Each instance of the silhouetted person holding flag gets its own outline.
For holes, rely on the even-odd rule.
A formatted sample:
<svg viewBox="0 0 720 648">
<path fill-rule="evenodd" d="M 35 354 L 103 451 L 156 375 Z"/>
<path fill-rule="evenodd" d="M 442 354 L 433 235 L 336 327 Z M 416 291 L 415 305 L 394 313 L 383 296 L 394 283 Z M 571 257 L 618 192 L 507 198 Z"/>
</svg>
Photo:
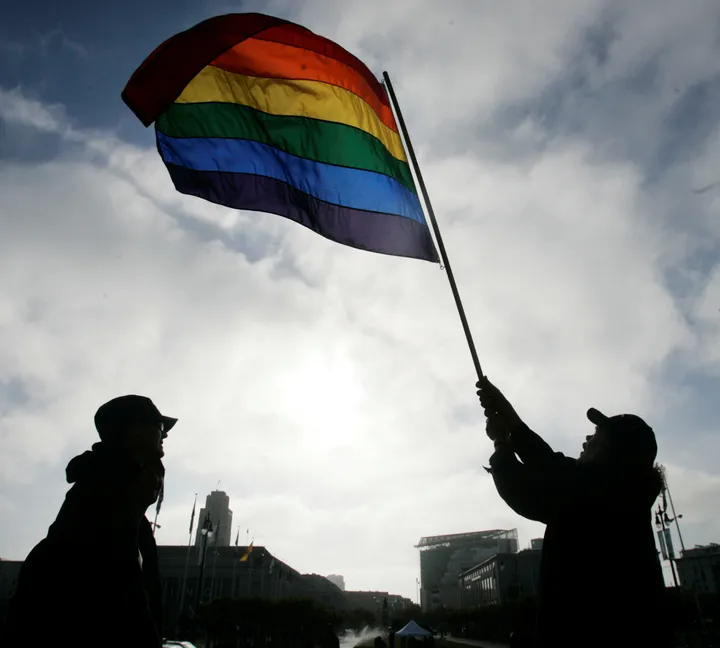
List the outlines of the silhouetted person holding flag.
<svg viewBox="0 0 720 648">
<path fill-rule="evenodd" d="M 76 648 L 107 647 L 160 648 L 162 641 L 161 616 L 161 593 L 156 546 L 151 525 L 145 516 L 146 509 L 158 500 L 164 485 L 163 440 L 177 419 L 162 416 L 150 399 L 138 396 L 124 396 L 113 400 L 100 407 L 95 416 L 95 424 L 101 440 L 88 451 L 70 460 L 66 470 L 67 481 L 72 485 L 59 512 L 46 537 L 30 553 L 21 570 L 17 588 L 8 613 L 13 647 L 70 646 Z"/>
<path fill-rule="evenodd" d="M 665 586 L 655 544 L 651 518 L 652 505 L 663 488 L 662 476 L 654 465 L 657 449 L 654 432 L 640 417 L 628 414 L 609 417 L 592 408 L 586 415 L 596 427 L 594 434 L 587 436 L 580 458 L 574 459 L 553 451 L 548 444 L 526 426 L 501 392 L 485 378 L 478 383 L 478 394 L 487 418 L 487 434 L 495 442 L 495 452 L 490 460 L 492 473 L 498 493 L 513 510 L 523 517 L 546 524 L 541 566 L 537 645 L 543 648 L 596 648 L 670 645 L 662 614 Z"/>
</svg>

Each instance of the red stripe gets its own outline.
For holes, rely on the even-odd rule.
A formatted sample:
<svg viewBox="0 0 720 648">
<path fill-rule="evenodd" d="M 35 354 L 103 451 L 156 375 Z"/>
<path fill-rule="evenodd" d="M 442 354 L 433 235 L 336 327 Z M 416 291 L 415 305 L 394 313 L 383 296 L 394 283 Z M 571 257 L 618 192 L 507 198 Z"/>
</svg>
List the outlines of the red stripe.
<svg viewBox="0 0 720 648">
<path fill-rule="evenodd" d="M 123 100 L 146 127 L 152 124 L 182 92 L 187 85 L 203 68 L 229 49 L 245 39 L 253 37 L 263 40 L 293 46 L 331 58 L 351 68 L 365 80 L 382 104 L 391 108 L 384 88 L 368 68 L 356 57 L 332 41 L 317 35 L 305 28 L 282 19 L 257 13 L 229 14 L 208 19 L 166 40 L 151 53 L 132 75 L 121 95 Z"/>
<path fill-rule="evenodd" d="M 121 95 L 123 100 L 146 127 L 152 124 L 181 93 L 187 84 L 207 65 L 218 56 L 244 39 L 254 36 L 264 30 L 284 24 L 288 21 L 257 13 L 229 14 L 208 19 L 168 39 L 155 49 L 132 75 Z"/>
</svg>

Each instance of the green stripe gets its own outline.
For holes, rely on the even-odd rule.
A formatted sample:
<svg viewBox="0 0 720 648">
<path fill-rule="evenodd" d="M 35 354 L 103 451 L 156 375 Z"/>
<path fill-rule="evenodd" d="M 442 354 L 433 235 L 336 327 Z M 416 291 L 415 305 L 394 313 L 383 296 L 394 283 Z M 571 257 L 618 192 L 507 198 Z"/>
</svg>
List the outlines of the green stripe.
<svg viewBox="0 0 720 648">
<path fill-rule="evenodd" d="M 246 106 L 227 103 L 203 103 L 181 104 L 174 103 L 156 120 L 156 128 L 163 134 L 177 138 L 229 138 L 255 141 L 278 148 L 293 155 L 328 164 L 377 172 L 394 178 L 416 194 L 416 191 L 408 164 L 395 158 L 378 139 L 361 130 L 347 125 L 303 117 L 271 115 Z"/>
</svg>

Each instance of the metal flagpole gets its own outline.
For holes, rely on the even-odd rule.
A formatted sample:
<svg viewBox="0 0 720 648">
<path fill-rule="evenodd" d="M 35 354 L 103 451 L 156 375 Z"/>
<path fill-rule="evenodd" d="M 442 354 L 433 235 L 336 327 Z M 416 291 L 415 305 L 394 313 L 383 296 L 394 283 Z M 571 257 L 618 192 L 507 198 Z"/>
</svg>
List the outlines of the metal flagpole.
<svg viewBox="0 0 720 648">
<path fill-rule="evenodd" d="M 260 594 L 259 598 L 263 599 L 264 595 L 264 585 L 265 567 L 264 563 L 265 557 L 265 552 L 263 551 L 260 558 L 260 568 L 261 572 L 260 587 Z"/>
<path fill-rule="evenodd" d="M 252 594 L 252 557 L 249 553 L 247 563 L 248 561 L 248 598 L 250 598 Z M 246 552 L 250 551 L 249 550 L 249 528 L 246 528 Z"/>
<path fill-rule="evenodd" d="M 207 548 L 209 537 L 213 532 L 213 528 L 209 510 L 206 513 L 201 532 L 201 542 L 202 546 L 201 551 L 201 560 L 199 570 L 199 584 L 197 592 L 195 608 L 197 614 L 203 598 L 204 575 L 206 559 Z"/>
<path fill-rule="evenodd" d="M 406 126 L 404 118 L 401 111 L 389 76 L 387 72 L 383 72 L 383 79 L 400 127 L 407 151 L 408 157 L 417 178 L 417 182 L 421 192 L 436 239 L 442 262 L 445 268 L 455 302 L 472 358 L 477 375 L 479 379 L 483 378 L 483 373 L 459 293 L 435 215 Z"/>
<path fill-rule="evenodd" d="M 248 581 L 248 597 L 252 599 L 252 583 L 253 571 L 252 566 L 253 556 L 249 554 L 248 559 L 249 576 Z"/>
<path fill-rule="evenodd" d="M 211 579 L 211 589 L 210 587 L 211 595 L 211 601 L 214 600 L 215 592 L 215 583 L 216 573 L 218 554 L 218 541 L 220 529 L 221 524 L 219 522 L 215 530 L 214 543 L 214 550 L 213 567 Z"/>
<path fill-rule="evenodd" d="M 194 522 L 197 499 L 197 494 L 196 492 L 191 519 L 189 533 L 188 547 L 182 583 L 182 587 L 180 605 L 180 614 L 183 613 L 186 588 L 189 563 L 190 559 L 192 543 L 192 534 Z"/>
<path fill-rule="evenodd" d="M 236 594 L 236 580 L 237 564 L 239 560 L 238 551 L 238 547 L 240 527 L 238 526 L 237 536 L 235 542 L 235 550 L 233 553 L 233 563 L 232 586 L 232 591 L 231 598 L 235 598 Z"/>
</svg>

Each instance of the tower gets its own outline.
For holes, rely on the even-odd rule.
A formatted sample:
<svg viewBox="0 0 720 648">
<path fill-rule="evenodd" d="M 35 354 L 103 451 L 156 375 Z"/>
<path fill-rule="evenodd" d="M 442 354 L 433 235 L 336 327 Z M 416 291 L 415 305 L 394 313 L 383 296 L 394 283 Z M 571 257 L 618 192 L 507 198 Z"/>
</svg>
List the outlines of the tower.
<svg viewBox="0 0 720 648">
<path fill-rule="evenodd" d="M 214 490 L 206 498 L 205 506 L 201 508 L 198 518 L 200 521 L 204 520 L 206 513 L 209 513 L 215 535 L 209 546 L 230 546 L 232 533 L 232 518 L 233 514 L 229 507 L 229 496 L 223 491 Z M 200 526 L 199 524 L 196 532 L 195 545 L 199 546 L 201 542 Z"/>
</svg>

